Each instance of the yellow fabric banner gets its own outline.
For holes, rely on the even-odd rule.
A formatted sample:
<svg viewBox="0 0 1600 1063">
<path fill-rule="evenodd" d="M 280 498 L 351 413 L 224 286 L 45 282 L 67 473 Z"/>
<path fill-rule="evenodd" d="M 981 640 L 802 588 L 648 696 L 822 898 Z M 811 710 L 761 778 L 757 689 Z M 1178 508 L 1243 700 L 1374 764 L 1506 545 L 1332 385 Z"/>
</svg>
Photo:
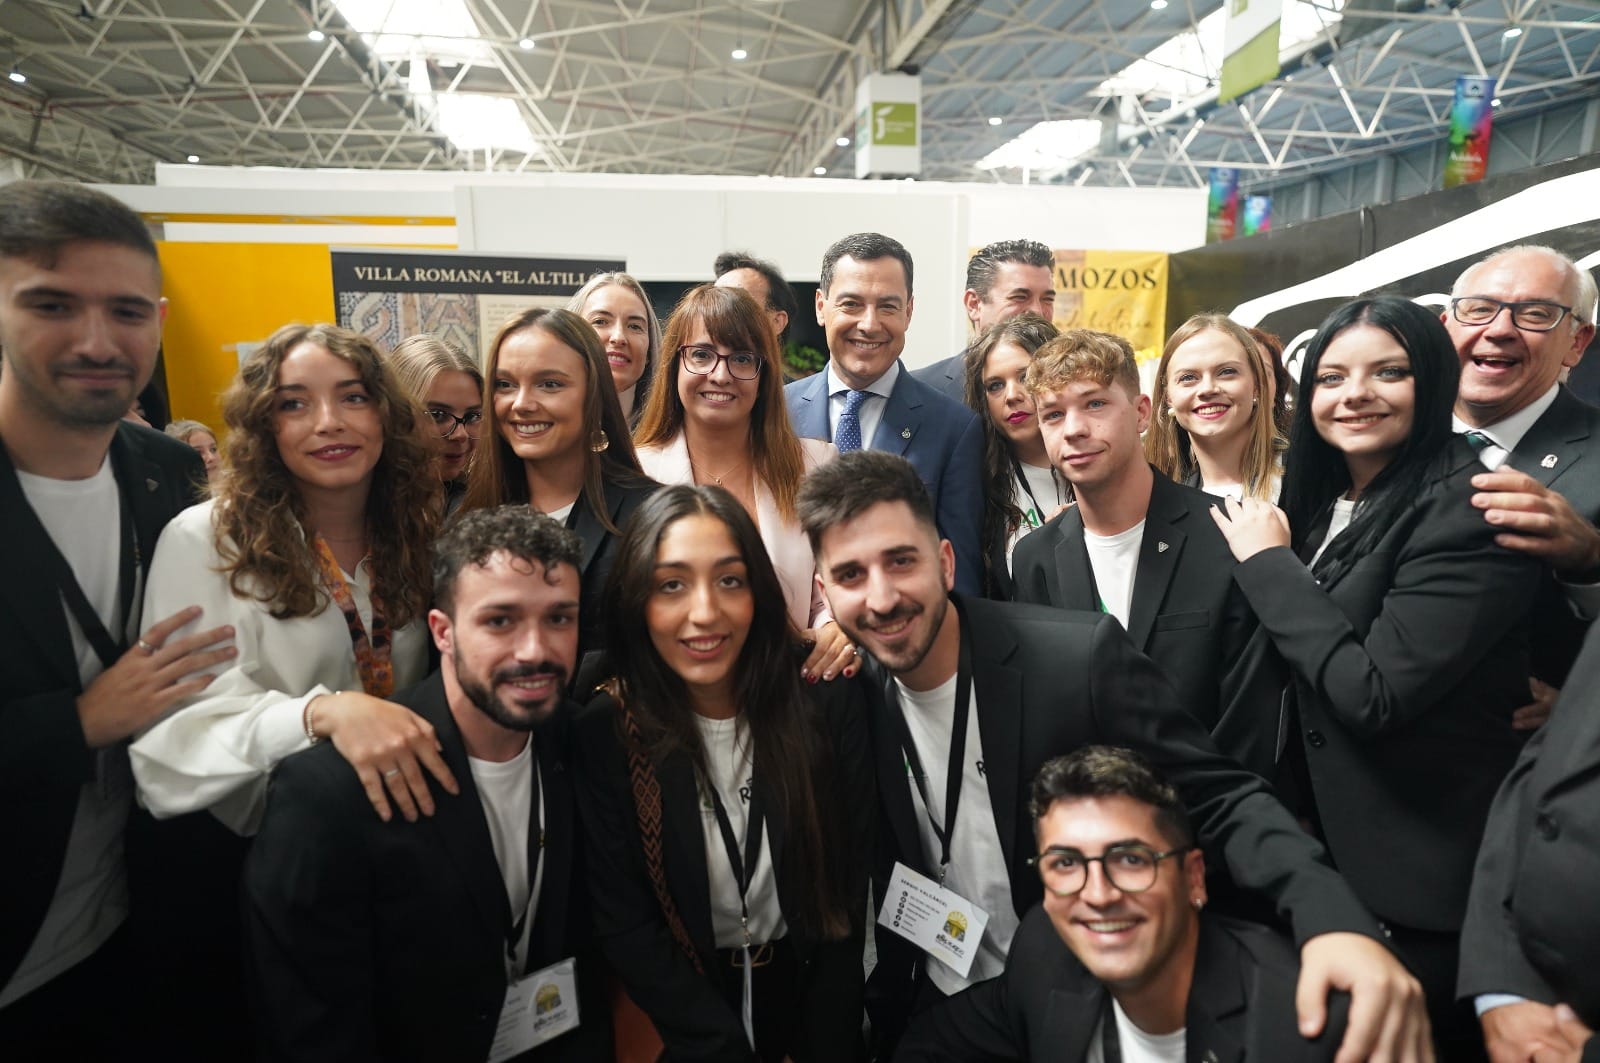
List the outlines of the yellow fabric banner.
<svg viewBox="0 0 1600 1063">
<path fill-rule="evenodd" d="M 1055 324 L 1060 328 L 1084 328 L 1116 334 L 1130 340 L 1141 363 L 1158 358 L 1165 341 L 1165 313 L 1168 277 L 1168 254 L 1159 252 L 1086 251 L 1056 249 L 1055 254 Z"/>
</svg>

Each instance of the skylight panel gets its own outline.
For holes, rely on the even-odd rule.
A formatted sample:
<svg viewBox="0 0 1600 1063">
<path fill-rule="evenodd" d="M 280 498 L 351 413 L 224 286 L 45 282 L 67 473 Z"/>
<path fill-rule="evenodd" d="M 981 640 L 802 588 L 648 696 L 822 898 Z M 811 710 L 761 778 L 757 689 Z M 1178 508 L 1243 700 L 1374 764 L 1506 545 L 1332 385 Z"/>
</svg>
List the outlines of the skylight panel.
<svg viewBox="0 0 1600 1063">
<path fill-rule="evenodd" d="M 332 0 L 349 25 L 364 37 L 369 47 L 385 59 L 402 59 L 421 54 L 437 59 L 461 61 L 480 61 L 490 58 L 491 49 L 482 36 L 464 0 Z"/>
</svg>

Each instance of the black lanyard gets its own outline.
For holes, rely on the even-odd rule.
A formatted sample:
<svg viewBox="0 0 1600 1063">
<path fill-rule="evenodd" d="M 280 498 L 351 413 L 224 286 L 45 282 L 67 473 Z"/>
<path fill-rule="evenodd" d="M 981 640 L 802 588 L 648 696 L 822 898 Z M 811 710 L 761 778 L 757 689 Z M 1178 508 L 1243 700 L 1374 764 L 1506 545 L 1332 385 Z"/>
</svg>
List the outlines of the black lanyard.
<svg viewBox="0 0 1600 1063">
<path fill-rule="evenodd" d="M 1108 993 L 1105 998 L 1100 1025 L 1100 1035 L 1103 1063 L 1122 1063 L 1122 1055 L 1120 1047 L 1120 1037 L 1111 996 Z"/>
<path fill-rule="evenodd" d="M 539 765 L 536 750 L 529 750 L 533 763 L 532 791 L 530 809 L 530 830 L 537 831 L 537 844 L 529 861 L 528 873 L 529 899 L 521 914 L 512 922 L 510 912 L 510 898 L 508 897 L 508 925 L 506 941 L 506 956 L 511 970 L 520 976 L 526 963 L 527 957 L 519 964 L 516 951 L 521 942 L 530 916 L 538 903 L 538 871 L 542 860 L 544 845 L 544 831 L 541 821 L 541 792 Z"/>
<path fill-rule="evenodd" d="M 964 774 L 964 762 L 969 716 L 971 681 L 971 652 L 967 625 L 963 622 L 960 626 L 957 684 L 954 705 L 945 797 L 945 813 L 943 827 L 934 819 L 925 782 L 925 774 L 902 707 L 892 714 L 899 728 L 903 752 L 930 823 L 941 845 L 939 882 L 942 886 L 950 862 L 953 833 Z"/>
<path fill-rule="evenodd" d="M 762 842 L 763 816 L 759 806 L 759 798 L 752 783 L 750 800 L 747 810 L 746 836 L 742 855 L 727 812 L 716 787 L 707 780 L 714 812 L 725 849 L 739 889 L 741 909 L 741 925 L 745 948 L 751 944 L 748 923 L 748 892 L 754 876 Z"/>
<path fill-rule="evenodd" d="M 54 580 L 80 630 L 106 669 L 111 668 L 127 649 L 126 629 L 131 619 L 140 554 L 130 505 L 119 484 L 117 488 L 121 540 L 118 581 L 118 636 L 113 638 L 81 588 L 69 563 L 46 531 L 43 539 L 48 545 L 48 553 L 42 560 L 53 569 Z"/>
<path fill-rule="evenodd" d="M 1051 518 L 1040 503 L 1031 486 L 1019 460 L 1013 457 L 1014 476 L 1033 504 L 1035 512 L 1041 525 Z M 1058 474 L 1052 468 L 1052 482 L 1057 486 L 1057 506 L 1061 506 L 1059 484 L 1057 480 Z"/>
</svg>

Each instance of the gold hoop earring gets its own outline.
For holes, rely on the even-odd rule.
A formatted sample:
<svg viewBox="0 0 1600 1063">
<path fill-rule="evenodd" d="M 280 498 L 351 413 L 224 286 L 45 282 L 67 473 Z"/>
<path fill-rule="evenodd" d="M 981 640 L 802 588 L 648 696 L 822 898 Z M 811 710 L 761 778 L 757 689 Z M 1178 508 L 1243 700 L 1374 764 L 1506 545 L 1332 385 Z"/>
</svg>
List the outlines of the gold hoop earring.
<svg viewBox="0 0 1600 1063">
<path fill-rule="evenodd" d="M 592 452 L 597 453 L 604 452 L 609 446 L 609 438 L 603 429 L 596 429 L 591 437 L 590 448 Z"/>
</svg>

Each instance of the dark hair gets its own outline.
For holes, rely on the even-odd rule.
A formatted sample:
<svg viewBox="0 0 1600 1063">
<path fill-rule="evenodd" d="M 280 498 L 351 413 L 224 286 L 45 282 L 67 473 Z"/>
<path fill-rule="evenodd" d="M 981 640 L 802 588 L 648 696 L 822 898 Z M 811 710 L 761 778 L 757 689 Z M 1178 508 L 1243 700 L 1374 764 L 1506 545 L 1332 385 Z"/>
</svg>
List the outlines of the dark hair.
<svg viewBox="0 0 1600 1063">
<path fill-rule="evenodd" d="M 904 274 L 908 299 L 913 293 L 913 265 L 911 255 L 902 244 L 890 237 L 881 234 L 868 232 L 850 235 L 837 241 L 827 249 L 823 257 L 819 287 L 824 296 L 829 292 L 833 277 L 834 268 L 839 259 L 847 256 L 858 262 L 864 262 L 892 258 L 901 263 Z"/>
<path fill-rule="evenodd" d="M 1347 492 L 1352 482 L 1344 454 L 1319 436 L 1311 414 L 1320 360 L 1334 340 L 1351 327 L 1365 324 L 1385 331 L 1405 350 L 1410 360 L 1415 399 L 1410 433 L 1392 460 L 1363 491 L 1351 523 L 1326 547 L 1313 570 L 1323 580 L 1340 573 L 1367 553 L 1405 508 L 1416 500 L 1429 480 L 1443 474 L 1443 456 L 1452 438 L 1451 414 L 1461 369 L 1451 340 L 1436 314 L 1409 300 L 1392 296 L 1356 300 L 1335 309 L 1325 320 L 1307 348 L 1301 368 L 1283 484 L 1282 500 L 1297 550 L 1334 501 Z"/>
<path fill-rule="evenodd" d="M 494 554 L 503 553 L 518 561 L 538 563 L 546 572 L 558 564 L 570 565 L 575 571 L 581 570 L 582 542 L 577 533 L 524 504 L 509 504 L 462 514 L 436 542 L 432 568 L 436 606 L 453 617 L 455 583 L 461 571 L 470 566 L 483 566 Z"/>
<path fill-rule="evenodd" d="M 121 245 L 147 254 L 160 270 L 157 249 L 149 229 L 139 214 L 116 198 L 82 184 L 55 181 L 21 180 L 0 187 L 0 256 L 26 258 L 52 269 L 63 246 L 78 241 L 93 241 Z"/>
<path fill-rule="evenodd" d="M 1144 757 L 1130 749 L 1101 745 L 1091 745 L 1046 762 L 1039 770 L 1031 785 L 1029 811 L 1037 832 L 1038 825 L 1056 801 L 1100 797 L 1123 796 L 1150 806 L 1154 811 L 1157 826 L 1166 837 L 1167 844 L 1181 847 L 1195 844 L 1194 831 L 1187 811 L 1176 788 Z"/>
<path fill-rule="evenodd" d="M 964 354 L 965 401 L 978 415 L 985 441 L 984 472 L 985 502 L 981 541 L 988 586 L 993 587 L 995 574 L 989 568 L 997 551 L 1022 523 L 1025 515 L 1015 502 L 1014 482 L 1020 470 L 1010 441 L 994 423 L 988 409 L 984 385 L 984 376 L 989 356 L 1001 343 L 1011 343 L 1032 355 L 1059 333 L 1054 324 L 1037 314 L 1025 313 L 997 323 L 975 339 Z M 1059 478 L 1059 472 L 1052 470 L 1052 475 Z"/>
<path fill-rule="evenodd" d="M 762 368 L 756 382 L 756 397 L 750 413 L 749 456 L 755 473 L 771 492 L 779 513 L 787 519 L 794 516 L 795 497 L 805 472 L 804 452 L 791 424 L 783 393 L 781 357 L 767 320 L 753 298 L 744 289 L 699 285 L 685 294 L 666 322 L 664 356 L 657 363 L 656 378 L 634 434 L 636 447 L 669 443 L 684 431 L 685 410 L 677 386 L 681 363 L 677 350 L 686 343 L 696 325 L 703 327 L 713 342 L 732 350 L 751 350 L 762 358 Z"/>
<path fill-rule="evenodd" d="M 822 535 L 827 529 L 853 519 L 880 502 L 903 502 L 909 507 L 914 517 L 938 537 L 939 533 L 933 505 L 926 487 L 914 467 L 903 457 L 882 451 L 862 450 L 843 454 L 814 470 L 804 479 L 797 500 L 798 517 L 815 553 L 819 552 Z"/>
<path fill-rule="evenodd" d="M 283 361 L 304 343 L 318 346 L 353 366 L 375 409 L 382 432 L 381 451 L 373 472 L 366 510 L 374 594 L 383 604 L 393 630 L 426 613 L 430 592 L 430 554 L 443 506 L 431 448 L 421 431 L 421 409 L 385 366 L 378 348 L 363 334 L 329 324 L 282 326 L 246 358 L 220 400 L 228 433 L 223 474 L 211 486 L 215 498 L 214 533 L 233 596 L 263 603 L 275 619 L 318 615 L 330 603 L 304 530 L 306 504 L 282 457 L 276 437 L 279 375 Z"/>
<path fill-rule="evenodd" d="M 760 274 L 766 282 L 768 293 L 764 308 L 769 311 L 780 311 L 786 314 L 789 323 L 794 323 L 798 319 L 799 307 L 791 287 L 774 264 L 741 251 L 727 251 L 717 256 L 713 268 L 713 280 L 718 279 L 730 272 L 741 269 L 748 269 Z M 780 341 L 788 334 L 789 324 L 778 334 Z"/>
<path fill-rule="evenodd" d="M 645 752 L 658 762 L 670 752 L 686 752 L 701 777 L 706 777 L 705 752 L 684 682 L 656 652 L 646 621 L 648 605 L 657 583 L 655 570 L 660 543 L 668 529 L 685 518 L 705 515 L 721 522 L 740 549 L 753 605 L 751 625 L 734 670 L 735 701 L 749 730 L 755 776 L 768 780 L 779 807 L 771 812 L 785 824 L 786 858 L 778 864 L 797 889 L 784 892 L 801 899 L 801 909 L 784 917 L 823 938 L 840 939 L 849 931 L 850 915 L 860 898 L 848 895 L 847 860 L 824 844 L 823 823 L 836 824 L 861 811 L 833 807 L 832 756 L 800 676 L 801 652 L 790 623 L 782 587 L 751 517 L 733 496 L 718 486 L 679 485 L 661 488 L 635 511 L 623 532 L 605 590 L 605 646 L 631 648 L 629 653 L 614 653 L 616 695 L 638 721 Z"/>
<path fill-rule="evenodd" d="M 530 498 L 524 465 L 501 434 L 493 396 L 501 349 L 511 335 L 529 329 L 541 330 L 577 353 L 584 364 L 585 393 L 584 422 L 592 439 L 584 450 L 585 472 L 581 495 L 604 529 L 616 531 L 605 502 L 604 487 L 609 481 L 631 485 L 648 483 L 637 460 L 629 430 L 598 335 L 586 321 L 568 310 L 534 308 L 522 311 L 505 322 L 496 335 L 485 367 L 484 426 L 468 477 L 468 490 L 460 508 L 464 511 L 497 506 L 507 502 L 528 502 Z"/>
<path fill-rule="evenodd" d="M 1054 251 L 1043 243 L 1024 239 L 996 241 L 981 248 L 968 260 L 965 288 L 985 298 L 993 287 L 1000 266 L 1006 262 L 1053 270 L 1055 262 Z"/>
</svg>

